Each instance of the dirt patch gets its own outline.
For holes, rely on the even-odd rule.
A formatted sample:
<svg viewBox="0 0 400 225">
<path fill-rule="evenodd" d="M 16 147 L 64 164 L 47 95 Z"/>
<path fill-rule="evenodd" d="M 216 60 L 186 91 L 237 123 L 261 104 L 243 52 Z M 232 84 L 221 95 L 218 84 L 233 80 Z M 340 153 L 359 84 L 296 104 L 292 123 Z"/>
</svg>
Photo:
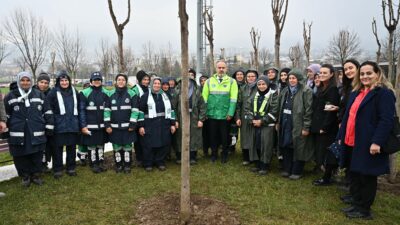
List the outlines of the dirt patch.
<svg viewBox="0 0 400 225">
<path fill-rule="evenodd" d="M 130 224 L 149 225 L 174 225 L 181 224 L 179 213 L 180 211 L 180 195 L 173 193 L 169 193 L 167 194 L 147 199 L 137 205 L 136 213 Z M 188 225 L 240 225 L 238 213 L 231 209 L 224 203 L 220 201 L 206 197 L 197 195 L 191 195 L 191 206 L 192 214 L 191 219 Z"/>
<path fill-rule="evenodd" d="M 378 177 L 378 190 L 390 193 L 396 195 L 400 195 L 400 174 L 397 174 L 396 178 L 394 183 L 392 183 L 388 182 L 387 175 Z"/>
</svg>

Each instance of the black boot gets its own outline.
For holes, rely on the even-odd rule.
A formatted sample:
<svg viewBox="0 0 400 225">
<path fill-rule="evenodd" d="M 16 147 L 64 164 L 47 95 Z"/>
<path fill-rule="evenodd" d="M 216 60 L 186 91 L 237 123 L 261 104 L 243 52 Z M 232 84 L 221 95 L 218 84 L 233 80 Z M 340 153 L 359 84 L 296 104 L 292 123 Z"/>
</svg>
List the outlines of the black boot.
<svg viewBox="0 0 400 225">
<path fill-rule="evenodd" d="M 44 181 L 41 179 L 39 174 L 33 174 L 31 177 L 31 181 L 35 184 L 40 186 L 43 185 Z"/>
<path fill-rule="evenodd" d="M 217 149 L 212 149 L 211 156 L 211 162 L 213 162 L 213 163 L 217 160 L 217 156 L 218 154 Z"/>
<path fill-rule="evenodd" d="M 22 185 L 25 187 L 29 187 L 31 183 L 31 181 L 30 176 L 26 175 L 25 174 L 22 178 Z"/>
<path fill-rule="evenodd" d="M 107 171 L 107 169 L 104 164 L 104 149 L 102 148 L 97 148 L 97 150 L 96 150 L 98 154 L 99 162 L 99 167 L 102 173 L 103 172 Z"/>
<path fill-rule="evenodd" d="M 197 152 L 195 151 L 190 151 L 190 165 L 193 165 L 197 163 Z"/>
<path fill-rule="evenodd" d="M 130 173 L 131 171 L 132 154 L 132 152 L 130 151 L 125 151 L 124 154 L 124 173 Z"/>
<path fill-rule="evenodd" d="M 123 169 L 122 164 L 122 156 L 121 152 L 123 151 L 114 151 L 115 166 L 115 170 L 117 174 L 118 173 L 122 172 Z"/>
<path fill-rule="evenodd" d="M 223 164 L 227 163 L 228 159 L 228 155 L 229 151 L 230 150 L 227 149 L 223 150 L 223 151 L 221 155 L 221 163 Z"/>
</svg>

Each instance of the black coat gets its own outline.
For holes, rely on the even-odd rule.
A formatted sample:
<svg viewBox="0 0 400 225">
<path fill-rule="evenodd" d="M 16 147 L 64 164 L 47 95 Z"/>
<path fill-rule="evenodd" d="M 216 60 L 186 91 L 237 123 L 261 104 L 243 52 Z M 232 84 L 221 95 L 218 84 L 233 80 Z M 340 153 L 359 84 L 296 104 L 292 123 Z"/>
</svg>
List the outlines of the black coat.
<svg viewBox="0 0 400 225">
<path fill-rule="evenodd" d="M 65 114 L 63 115 L 60 114 L 60 108 L 59 103 L 57 97 L 57 91 L 62 90 L 58 87 L 51 90 L 47 97 L 47 100 L 54 115 L 54 130 L 55 134 L 62 133 L 79 133 L 79 122 L 78 115 L 74 115 L 74 100 L 71 88 L 70 91 L 66 92 L 61 91 L 65 107 Z M 78 92 L 76 92 L 76 97 L 78 102 Z"/>
<path fill-rule="evenodd" d="M 145 134 L 143 138 L 144 143 L 143 143 L 146 147 L 155 148 L 166 146 L 170 145 L 172 137 L 170 130 L 171 126 L 176 124 L 174 119 L 166 119 L 165 116 L 160 116 L 153 118 L 148 118 L 148 107 L 147 103 L 149 95 L 150 94 L 154 95 L 153 96 L 156 107 L 156 113 L 165 113 L 165 108 L 161 93 L 155 94 L 149 91 L 140 98 L 139 109 L 144 115 L 145 117 L 144 121 L 141 121 L 138 123 L 139 127 L 144 127 L 145 131 Z"/>
<path fill-rule="evenodd" d="M 337 87 L 332 85 L 326 88 L 326 90 L 318 92 L 316 96 L 313 100 L 312 108 L 313 110 L 311 127 L 310 130 L 312 133 L 319 134 L 321 129 L 327 134 L 337 135 L 338 127 L 338 119 L 336 110 L 332 112 L 330 111 L 324 111 L 325 106 L 328 102 L 333 105 L 339 106 L 340 98 Z"/>
<path fill-rule="evenodd" d="M 388 154 L 384 153 L 373 155 L 370 154 L 370 147 L 372 143 L 374 143 L 380 146 L 384 146 L 393 127 L 395 111 L 395 102 L 396 100 L 393 92 L 386 88 L 377 87 L 369 92 L 362 101 L 356 114 L 355 129 L 355 143 L 352 155 L 350 170 L 363 174 L 376 176 L 389 173 L 389 159 Z M 359 92 L 351 93 L 337 138 L 340 139 L 342 144 L 344 144 L 344 142 L 349 114 L 350 109 Z"/>
<path fill-rule="evenodd" d="M 9 146 L 16 145 L 21 146 L 28 145 L 32 146 L 46 143 L 45 129 L 53 130 L 53 117 L 48 102 L 46 101 L 43 93 L 33 87 L 31 92 L 28 96 L 30 106 L 26 108 L 24 101 L 18 102 L 17 98 L 21 96 L 17 88 L 8 93 L 4 100 L 5 110 L 8 118 L 7 123 L 9 130 L 10 137 L 8 139 Z M 29 147 L 27 148 L 19 148 L 20 152 L 11 152 L 12 156 L 32 154 L 35 149 Z"/>
</svg>

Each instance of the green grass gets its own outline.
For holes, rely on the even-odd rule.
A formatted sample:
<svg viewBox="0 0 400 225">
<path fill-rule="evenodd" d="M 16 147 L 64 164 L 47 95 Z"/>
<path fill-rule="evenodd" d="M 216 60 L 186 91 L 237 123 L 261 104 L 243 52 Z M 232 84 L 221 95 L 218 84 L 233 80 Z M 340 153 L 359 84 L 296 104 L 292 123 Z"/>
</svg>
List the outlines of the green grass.
<svg viewBox="0 0 400 225">
<path fill-rule="evenodd" d="M 167 192 L 180 192 L 180 167 L 170 162 L 166 172 L 155 171 L 148 173 L 142 169 L 134 168 L 131 175 L 117 174 L 111 170 L 101 174 L 94 174 L 86 167 L 78 167 L 78 177 L 63 176 L 61 180 L 55 180 L 49 175 L 45 176 L 45 186 L 32 186 L 27 189 L 22 187 L 18 178 L 0 183 L 0 191 L 6 192 L 7 196 L 0 199 L 0 224 L 126 224 L 132 219 L 135 212 L 135 205 L 144 199 Z M 315 187 L 311 185 L 312 180 L 319 176 L 307 173 L 305 178 L 298 181 L 291 181 L 280 177 L 274 162 L 271 173 L 266 176 L 261 177 L 251 173 L 246 167 L 241 166 L 240 155 L 235 155 L 227 165 L 213 164 L 206 160 L 200 160 L 198 165 L 191 167 L 191 189 L 192 193 L 204 195 L 221 200 L 237 211 L 243 224 L 362 224 L 398 224 L 400 220 L 400 197 L 379 191 L 373 209 L 376 220 L 372 221 L 347 220 L 338 209 L 345 207 L 337 198 L 342 194 L 335 186 L 327 187 Z M 311 164 L 306 168 L 310 171 Z"/>
<path fill-rule="evenodd" d="M 0 155 L 0 166 L 8 165 L 13 164 L 13 161 L 9 161 L 12 160 L 12 157 L 9 152 L 1 152 Z M 5 162 L 8 161 L 10 162 Z"/>
</svg>

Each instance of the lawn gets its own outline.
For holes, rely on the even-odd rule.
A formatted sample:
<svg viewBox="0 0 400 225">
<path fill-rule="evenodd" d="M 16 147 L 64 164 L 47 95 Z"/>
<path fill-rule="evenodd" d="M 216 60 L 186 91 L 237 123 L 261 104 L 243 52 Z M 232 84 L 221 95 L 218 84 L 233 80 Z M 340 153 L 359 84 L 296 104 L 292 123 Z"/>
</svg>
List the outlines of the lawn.
<svg viewBox="0 0 400 225">
<path fill-rule="evenodd" d="M 0 199 L 0 224 L 127 224 L 133 217 L 136 204 L 144 199 L 167 192 L 180 192 L 180 167 L 171 162 L 166 172 L 154 171 L 149 173 L 135 167 L 131 174 L 116 174 L 111 170 L 101 174 L 94 174 L 85 167 L 78 167 L 78 177 L 63 177 L 59 180 L 55 180 L 49 175 L 45 176 L 45 186 L 33 186 L 26 188 L 21 187 L 19 178 L 0 183 L 0 191 L 6 192 L 7 196 Z M 345 207 L 338 199 L 341 193 L 336 186 L 326 187 L 315 187 L 311 185 L 312 180 L 319 177 L 308 172 L 305 178 L 299 181 L 292 181 L 280 177 L 274 163 L 271 171 L 267 176 L 261 177 L 251 173 L 246 167 L 241 166 L 240 155 L 234 155 L 227 165 L 223 165 L 219 163 L 213 164 L 204 159 L 199 161 L 199 164 L 192 167 L 191 180 L 192 193 L 204 195 L 221 200 L 238 211 L 242 224 L 398 224 L 400 220 L 400 197 L 388 193 L 378 192 L 377 198 L 372 210 L 376 218 L 375 221 L 348 220 L 338 209 Z"/>
</svg>

